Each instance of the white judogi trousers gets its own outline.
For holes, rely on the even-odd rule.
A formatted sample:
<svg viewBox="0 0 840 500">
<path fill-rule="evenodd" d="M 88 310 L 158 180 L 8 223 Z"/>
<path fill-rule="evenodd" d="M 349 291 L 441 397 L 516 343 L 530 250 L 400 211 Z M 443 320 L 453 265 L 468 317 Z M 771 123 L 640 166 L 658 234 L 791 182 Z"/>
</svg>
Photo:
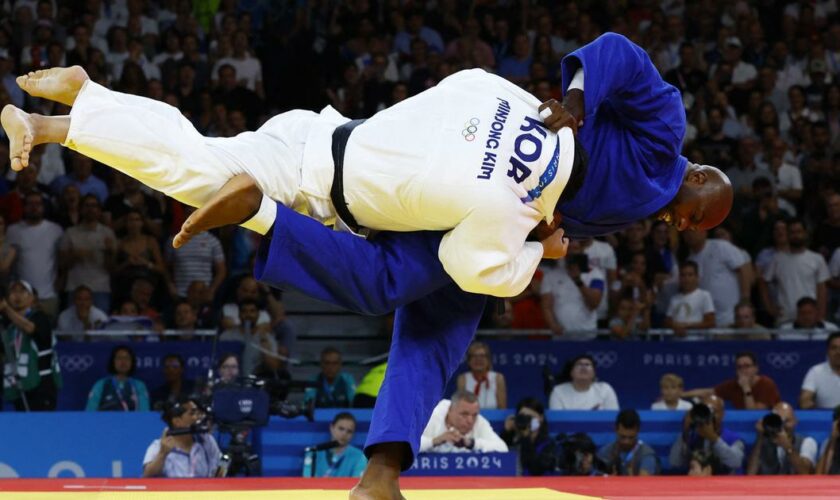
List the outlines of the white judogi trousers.
<svg viewBox="0 0 840 500">
<path fill-rule="evenodd" d="M 264 193 L 259 212 L 242 226 L 264 235 L 274 222 L 276 207 L 272 199 L 299 210 L 306 201 L 301 188 L 301 170 L 304 147 L 311 125 L 320 118 L 317 113 L 301 110 L 291 111 L 274 117 L 255 132 L 245 132 L 231 138 L 213 138 L 202 136 L 177 108 L 155 100 L 109 90 L 89 80 L 80 91 L 70 114 L 71 123 L 64 146 L 114 168 L 154 189 L 190 206 L 201 207 L 233 176 L 246 172 L 257 181 Z M 325 219 L 330 217 L 329 206 L 321 215 Z M 324 206 L 324 200 L 315 200 L 317 205 Z"/>
</svg>

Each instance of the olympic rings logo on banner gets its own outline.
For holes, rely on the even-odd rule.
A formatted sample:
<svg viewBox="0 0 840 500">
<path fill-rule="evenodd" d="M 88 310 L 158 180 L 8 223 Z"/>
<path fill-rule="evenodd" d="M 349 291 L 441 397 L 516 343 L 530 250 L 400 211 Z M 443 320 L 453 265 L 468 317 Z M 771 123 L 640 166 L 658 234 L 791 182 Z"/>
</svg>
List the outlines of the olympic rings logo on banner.
<svg viewBox="0 0 840 500">
<path fill-rule="evenodd" d="M 618 360 L 618 353 L 615 351 L 595 351 L 588 353 L 595 361 L 596 368 L 601 369 L 599 368 L 607 369 L 613 366 Z"/>
<path fill-rule="evenodd" d="M 765 357 L 767 361 L 773 368 L 780 369 L 788 369 L 792 368 L 798 364 L 800 359 L 799 353 L 793 352 L 770 352 L 772 353 L 767 353 Z"/>
<path fill-rule="evenodd" d="M 475 140 L 475 134 L 477 131 L 477 125 L 479 125 L 480 121 L 478 118 L 472 118 L 467 122 L 466 122 L 462 131 L 462 135 L 466 141 L 471 142 Z"/>
<path fill-rule="evenodd" d="M 62 369 L 68 372 L 83 372 L 92 367 L 94 360 L 92 355 L 67 355 L 65 356 L 60 356 L 60 365 Z"/>
</svg>

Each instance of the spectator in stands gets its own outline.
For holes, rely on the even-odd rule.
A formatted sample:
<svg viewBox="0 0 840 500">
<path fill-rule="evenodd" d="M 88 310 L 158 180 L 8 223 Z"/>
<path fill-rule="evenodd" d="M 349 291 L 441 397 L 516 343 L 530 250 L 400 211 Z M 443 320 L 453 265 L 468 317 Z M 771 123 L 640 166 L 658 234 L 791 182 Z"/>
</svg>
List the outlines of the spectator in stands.
<svg viewBox="0 0 840 500">
<path fill-rule="evenodd" d="M 107 226 L 99 222 L 101 215 L 100 203 L 95 196 L 88 194 L 81 199 L 81 219 L 78 225 L 72 226 L 66 230 L 59 244 L 60 269 L 66 274 L 65 292 L 71 292 L 81 285 L 86 285 L 93 293 L 94 304 L 102 311 L 110 310 L 111 289 L 109 271 L 113 268 L 116 249 L 116 238 L 114 232 Z"/>
<path fill-rule="evenodd" d="M 724 407 L 723 400 L 713 395 L 706 397 L 684 416 L 683 421 L 682 432 L 671 447 L 669 462 L 671 467 L 684 470 L 688 468 L 693 452 L 697 450 L 704 450 L 714 454 L 720 466 L 713 474 L 734 474 L 742 467 L 744 456 L 744 443 L 737 434 L 723 427 Z M 699 408 L 705 405 L 705 409 Z"/>
<path fill-rule="evenodd" d="M 818 445 L 812 437 L 802 435 L 796 432 L 797 420 L 792 406 L 784 402 L 779 402 L 773 408 L 771 413 L 756 422 L 756 441 L 748 462 L 747 475 L 768 475 L 791 474 L 803 475 L 812 474 L 817 460 Z"/>
<path fill-rule="evenodd" d="M 16 174 L 14 188 L 4 194 L 0 198 L 0 212 L 5 218 L 8 225 L 10 226 L 20 221 L 24 218 L 25 198 L 29 193 L 37 193 L 42 196 L 45 208 L 47 206 L 49 189 L 37 182 L 39 171 L 39 166 L 37 161 L 30 163 L 29 167 Z"/>
<path fill-rule="evenodd" d="M 61 313 L 58 318 L 57 328 L 62 331 L 81 332 L 98 329 L 104 326 L 109 321 L 109 317 L 105 312 L 94 305 L 94 295 L 91 289 L 84 285 L 78 285 L 73 292 L 73 304 L 63 311 Z"/>
<path fill-rule="evenodd" d="M 811 297 L 806 296 L 798 300 L 796 306 L 797 310 L 795 320 L 781 325 L 780 324 L 778 338 L 783 339 L 802 339 L 825 340 L 830 333 L 840 330 L 836 324 L 828 321 L 823 321 L 819 319 L 819 313 L 817 301 Z M 807 332 L 801 333 L 797 333 L 789 332 L 792 330 L 807 330 Z"/>
<path fill-rule="evenodd" d="M 708 291 L 698 287 L 698 264 L 693 261 L 686 261 L 680 267 L 680 292 L 672 297 L 667 310 L 663 327 L 672 329 L 677 337 L 686 337 L 688 329 L 709 329 L 715 327 L 715 306 L 711 295 Z"/>
<path fill-rule="evenodd" d="M 98 380 L 90 391 L 86 407 L 86 411 L 150 411 L 149 393 L 144 382 L 132 377 L 136 367 L 136 357 L 132 349 L 126 345 L 118 345 L 112 350 L 108 365 L 108 375 Z"/>
<path fill-rule="evenodd" d="M 7 227 L 4 217 L 0 214 L 0 289 L 5 289 L 17 258 L 17 249 L 9 241 L 7 237 Z"/>
<path fill-rule="evenodd" d="M 72 183 L 78 187 L 81 196 L 94 195 L 99 203 L 105 203 L 108 197 L 108 189 L 105 183 L 92 173 L 93 164 L 93 160 L 86 156 L 75 152 L 70 152 L 71 158 L 71 173 L 57 177 L 50 186 L 52 193 L 61 193 L 65 186 Z"/>
<path fill-rule="evenodd" d="M 512 310 L 512 321 L 510 327 L 513 329 L 546 329 L 547 325 L 542 311 L 540 291 L 544 274 L 542 270 L 537 269 L 528 286 L 519 296 L 510 299 Z"/>
<path fill-rule="evenodd" d="M 650 308 L 645 306 L 645 304 L 634 300 L 632 296 L 624 296 L 619 298 L 615 313 L 610 320 L 608 325 L 611 339 L 622 340 L 636 337 L 646 331 L 650 326 Z"/>
<path fill-rule="evenodd" d="M 236 302 L 227 303 L 223 306 L 222 313 L 222 328 L 227 329 L 240 325 L 238 304 L 243 300 L 247 299 L 261 303 L 260 288 L 260 284 L 251 276 L 245 274 L 240 280 L 236 289 L 235 298 Z M 266 309 L 260 308 L 259 312 L 259 316 L 255 324 L 269 327 L 273 325 L 272 317 Z M 277 300 L 269 293 L 265 295 L 272 297 L 268 300 Z"/>
<path fill-rule="evenodd" d="M 834 193 L 825 199 L 826 218 L 822 220 L 815 230 L 813 240 L 813 248 L 823 256 L 827 260 L 831 258 L 837 248 L 840 247 L 840 194 Z"/>
<path fill-rule="evenodd" d="M 118 172 L 112 171 L 116 184 L 122 185 L 122 192 L 112 194 L 105 203 L 104 208 L 112 217 L 114 230 L 119 232 L 124 229 L 131 230 L 127 226 L 129 220 L 124 217 L 136 211 L 140 216 L 140 222 L 139 233 L 145 232 L 157 238 L 162 237 L 162 222 L 163 214 L 160 203 L 153 196 L 143 192 L 139 181 Z M 133 220 L 136 224 L 137 219 Z"/>
<path fill-rule="evenodd" d="M 587 255 L 590 268 L 600 270 L 605 277 L 605 290 L 612 290 L 614 284 L 618 278 L 617 261 L 615 251 L 611 245 L 605 242 L 591 238 L 581 240 L 581 246 L 583 253 Z M 608 293 L 603 293 L 598 309 L 598 322 L 607 320 L 609 306 L 608 302 Z"/>
<path fill-rule="evenodd" d="M 314 460 L 310 458 L 304 462 L 303 477 L 360 477 L 367 464 L 367 459 L 363 451 L 350 444 L 356 431 L 357 423 L 355 417 L 350 412 L 340 412 L 334 417 L 330 426 L 330 433 L 332 440 L 338 443 L 337 447 L 316 452 Z"/>
<path fill-rule="evenodd" d="M 179 354 L 171 353 L 164 356 L 162 361 L 163 367 L 162 371 L 163 375 L 164 383 L 150 393 L 152 410 L 156 411 L 160 411 L 172 404 L 192 394 L 194 387 L 193 382 L 189 381 L 184 378 L 184 371 L 185 365 L 184 360 Z"/>
<path fill-rule="evenodd" d="M 278 344 L 274 337 L 270 336 L 264 336 L 259 338 L 259 344 L 261 348 L 259 364 L 255 367 L 253 375 L 266 382 L 266 389 L 269 393 L 272 403 L 283 402 L 287 399 L 289 388 L 288 383 L 293 379 L 287 368 L 288 350 L 285 346 Z"/>
<path fill-rule="evenodd" d="M 690 402 L 680 398 L 684 389 L 684 383 L 682 378 L 675 374 L 669 373 L 662 376 L 660 380 L 660 399 L 651 406 L 651 410 L 674 410 L 681 411 L 688 410 L 693 406 Z"/>
<path fill-rule="evenodd" d="M 553 410 L 618 410 L 619 406 L 616 394 L 612 387 L 607 382 L 596 381 L 596 368 L 594 358 L 587 354 L 576 357 L 566 363 L 558 385 L 552 389 L 549 399 L 549 408 Z"/>
<path fill-rule="evenodd" d="M 516 413 L 507 417 L 504 423 L 504 430 L 500 436 L 510 450 L 517 450 L 521 466 L 527 475 L 534 476 L 551 475 L 557 466 L 556 443 L 549 433 L 548 425 L 543 404 L 535 398 L 529 397 L 520 401 L 516 407 Z"/>
<path fill-rule="evenodd" d="M 194 307 L 186 300 L 181 300 L 176 303 L 173 313 L 173 325 L 174 329 L 180 332 L 179 340 L 193 340 L 197 326 L 197 317 Z"/>
<path fill-rule="evenodd" d="M 840 331 L 830 334 L 826 343 L 827 347 L 827 360 L 811 367 L 804 378 L 799 399 L 800 409 L 831 409 L 840 405 Z"/>
<path fill-rule="evenodd" d="M 497 71 L 499 75 L 513 82 L 521 85 L 527 83 L 530 79 L 530 70 L 533 59 L 531 56 L 531 49 L 527 34 L 521 33 L 514 36 L 513 41 L 513 49 L 511 54 L 500 61 Z"/>
<path fill-rule="evenodd" d="M 769 340 L 771 336 L 769 332 L 764 326 L 757 323 L 756 318 L 755 309 L 752 304 L 745 302 L 741 302 L 735 308 L 735 321 L 734 328 L 741 330 L 754 330 L 746 335 L 738 333 L 729 337 L 731 339 Z"/>
<path fill-rule="evenodd" d="M 187 429 L 198 422 L 201 415 L 200 409 L 192 400 L 182 397 L 175 402 L 166 406 L 163 410 L 162 419 L 167 425 L 160 438 L 153 441 L 147 449 L 143 461 L 143 477 L 189 478 L 210 477 L 221 477 L 222 472 L 219 467 L 221 452 L 217 443 L 211 433 L 194 434 L 190 432 L 173 436 L 167 432 L 176 429 Z"/>
<path fill-rule="evenodd" d="M 137 278 L 131 283 L 130 292 L 130 299 L 137 305 L 139 315 L 148 317 L 154 322 L 159 323 L 160 317 L 160 313 L 153 307 L 152 302 L 154 294 L 154 286 L 150 281 L 144 278 Z"/>
<path fill-rule="evenodd" d="M 555 335 L 575 339 L 593 338 L 597 329 L 597 309 L 605 292 L 605 278 L 598 269 L 590 269 L 587 255 L 583 253 L 577 240 L 569 243 L 568 254 L 564 262 L 559 261 L 545 273 L 541 286 L 542 308 L 547 325 Z"/>
<path fill-rule="evenodd" d="M 243 347 L 242 356 L 242 373 L 245 375 L 251 375 L 259 362 L 260 358 L 259 345 L 262 338 L 269 335 L 269 330 L 267 325 L 258 325 L 257 320 L 259 316 L 259 307 L 255 300 L 245 299 L 239 303 L 239 325 L 226 330 L 219 337 L 219 341 L 233 341 L 242 343 Z"/>
<path fill-rule="evenodd" d="M 492 370 L 492 357 L 489 346 L 483 342 L 474 341 L 470 346 L 467 352 L 467 363 L 469 370 L 457 377 L 457 390 L 464 390 L 471 392 L 477 396 L 481 409 L 507 409 L 507 389 L 504 375 Z"/>
<path fill-rule="evenodd" d="M 790 251 L 777 251 L 759 283 L 761 297 L 766 309 L 776 320 L 778 324 L 793 320 L 796 313 L 796 305 L 799 299 L 806 296 L 815 298 L 818 304 L 819 319 L 826 319 L 827 299 L 827 282 L 830 276 L 825 259 L 819 254 L 807 249 L 807 232 L 803 220 L 796 219 L 788 222 L 788 236 Z M 770 297 L 767 283 L 774 283 L 777 287 L 777 297 Z"/>
<path fill-rule="evenodd" d="M 331 346 L 321 350 L 320 359 L 321 372 L 314 378 L 318 388 L 310 388 L 306 390 L 304 398 L 305 402 L 314 400 L 316 408 L 348 408 L 353 400 L 356 388 L 354 379 L 350 374 L 342 371 L 342 357 L 339 351 Z"/>
<path fill-rule="evenodd" d="M 239 359 L 238 355 L 231 353 L 225 353 L 220 357 L 217 368 L 220 383 L 230 383 L 236 380 L 240 376 L 239 363 Z"/>
<path fill-rule="evenodd" d="M 200 281 L 192 281 L 188 287 L 186 301 L 190 303 L 196 312 L 197 318 L 197 325 L 201 328 L 215 329 L 218 323 L 216 309 L 212 307 L 212 302 L 213 298 L 207 283 Z"/>
<path fill-rule="evenodd" d="M 635 409 L 625 409 L 618 413 L 615 423 L 616 440 L 600 448 L 598 452 L 598 458 L 607 465 L 607 469 L 612 475 L 625 476 L 647 476 L 660 474 L 660 467 L 659 460 L 653 448 L 638 438 L 641 426 L 641 419 Z"/>
<path fill-rule="evenodd" d="M 171 266 L 175 289 L 178 295 L 182 297 L 186 296 L 187 289 L 190 283 L 197 280 L 208 283 L 211 295 L 215 295 L 216 291 L 227 275 L 227 271 L 224 254 L 219 239 L 209 232 L 205 232 L 198 235 L 186 244 L 177 249 L 172 248 L 171 241 L 167 245 L 168 260 Z M 195 210 L 191 207 L 186 210 L 184 215 L 188 216 Z"/>
<path fill-rule="evenodd" d="M 717 470 L 720 466 L 719 462 L 714 454 L 704 450 L 697 450 L 692 453 L 689 467 L 688 476 L 705 477 L 712 476 L 715 470 Z"/>
<path fill-rule="evenodd" d="M 18 280 L 10 284 L 5 299 L 0 299 L 0 313 L 3 317 L 2 343 L 0 341 L 0 356 L 4 361 L 3 400 L 14 403 L 16 411 L 51 411 L 56 409 L 58 390 L 61 386 L 61 377 L 58 364 L 58 356 L 55 350 L 56 339 L 53 333 L 49 318 L 35 307 L 37 299 L 34 288 L 26 281 Z"/>
<path fill-rule="evenodd" d="M 736 304 L 750 297 L 751 277 L 749 259 L 745 257 L 741 250 L 728 241 L 714 238 L 708 239 L 708 231 L 699 230 L 683 232 L 683 238 L 689 250 L 688 260 L 696 262 L 700 288 L 710 293 L 714 303 L 715 325 L 722 327 L 731 326 L 734 322 L 733 312 Z"/>
<path fill-rule="evenodd" d="M 816 470 L 816 474 L 828 474 L 835 475 L 840 474 L 840 406 L 834 408 L 832 417 L 831 430 L 828 438 L 823 441 L 820 448 L 820 458 Z"/>
<path fill-rule="evenodd" d="M 446 453 L 457 452 L 507 452 L 508 448 L 504 441 L 494 432 L 489 422 L 479 414 L 480 407 L 477 397 L 472 393 L 461 390 L 454 393 L 450 400 L 443 399 L 435 408 L 421 438 L 420 452 L 429 452 Z"/>
<path fill-rule="evenodd" d="M 727 380 L 712 388 L 704 388 L 687 391 L 683 393 L 683 397 L 691 398 L 698 397 L 707 397 L 714 395 L 731 404 L 735 409 L 742 410 L 771 409 L 782 400 L 777 385 L 769 376 L 759 375 L 759 366 L 755 354 L 748 351 L 742 351 L 735 355 L 736 378 Z"/>
<path fill-rule="evenodd" d="M 44 198 L 40 193 L 31 192 L 24 197 L 24 219 L 10 227 L 7 235 L 9 243 L 17 247 L 18 253 L 15 274 L 32 285 L 37 293 L 41 310 L 49 316 L 51 321 L 57 316 L 59 303 L 55 288 L 58 268 L 58 247 L 63 231 L 59 225 L 44 219 Z"/>
<path fill-rule="evenodd" d="M 123 216 L 125 235 L 118 241 L 114 270 L 114 285 L 115 295 L 118 295 L 119 288 L 118 283 L 131 282 L 138 278 L 145 279 L 154 285 L 164 283 L 167 278 L 168 273 L 161 254 L 159 245 L 153 236 L 144 233 L 145 219 L 139 210 L 131 210 Z"/>
</svg>

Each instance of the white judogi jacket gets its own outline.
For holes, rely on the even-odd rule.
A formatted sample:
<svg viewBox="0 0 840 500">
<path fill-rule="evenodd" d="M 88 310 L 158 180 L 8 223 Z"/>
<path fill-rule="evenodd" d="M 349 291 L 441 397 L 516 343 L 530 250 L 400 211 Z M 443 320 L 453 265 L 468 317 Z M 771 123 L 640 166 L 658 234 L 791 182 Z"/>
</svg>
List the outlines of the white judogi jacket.
<svg viewBox="0 0 840 500">
<path fill-rule="evenodd" d="M 410 231 L 423 230 L 448 230 L 438 252 L 445 269 L 464 291 L 500 296 L 515 296 L 527 287 L 543 254 L 540 242 L 524 242 L 528 234 L 542 219 L 552 220 L 554 208 L 569 178 L 574 157 L 574 138 L 569 128 L 555 135 L 542 126 L 538 99 L 507 80 L 479 69 L 457 72 L 435 87 L 378 113 L 354 130 L 347 145 L 344 172 L 345 195 L 350 211 L 361 225 L 376 230 Z M 304 151 L 302 189 L 309 199 L 328 201 L 333 172 L 331 140 L 336 114 L 330 107 L 320 114 L 329 126 L 312 126 Z M 310 205 L 312 215 L 332 213 L 332 206 Z"/>
</svg>

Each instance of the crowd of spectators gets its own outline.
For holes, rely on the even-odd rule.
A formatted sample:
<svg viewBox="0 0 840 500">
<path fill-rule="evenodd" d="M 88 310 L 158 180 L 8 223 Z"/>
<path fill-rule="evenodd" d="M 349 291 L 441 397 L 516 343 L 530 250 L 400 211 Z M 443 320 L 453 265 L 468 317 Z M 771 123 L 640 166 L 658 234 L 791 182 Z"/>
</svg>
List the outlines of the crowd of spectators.
<svg viewBox="0 0 840 500">
<path fill-rule="evenodd" d="M 14 82 L 15 75 L 53 66 L 82 65 L 93 80 L 112 89 L 156 99 L 177 107 L 203 135 L 225 138 L 255 128 L 276 113 L 295 108 L 318 109 L 329 104 L 349 118 L 363 118 L 425 90 L 460 69 L 484 68 L 519 84 L 543 101 L 561 97 L 560 58 L 608 31 L 621 33 L 644 48 L 665 79 L 682 91 L 688 123 L 683 152 L 692 161 L 722 167 L 736 190 L 735 207 L 725 223 L 712 231 L 675 232 L 661 221 L 643 220 L 612 236 L 572 242 L 567 260 L 542 266 L 525 292 L 505 302 L 503 314 L 490 307 L 483 327 L 544 330 L 556 338 L 637 339 L 652 329 L 666 328 L 679 338 L 694 339 L 717 327 L 731 338 L 769 339 L 828 338 L 827 362 L 812 367 L 803 381 L 798 408 L 833 408 L 839 404 L 840 338 L 831 335 L 840 319 L 840 16 L 836 0 L 707 2 L 689 0 L 579 1 L 317 1 L 284 2 L 221 0 L 13 0 L 0 3 L 0 106 L 10 103 L 43 114 L 67 114 L 67 107 L 25 95 Z M 55 145 L 35 148 L 30 167 L 17 174 L 9 169 L 7 139 L 0 129 L 0 285 L 9 290 L 0 307 L 7 324 L 2 345 L 8 364 L 12 350 L 34 354 L 19 387 L 6 387 L 5 398 L 20 409 L 54 409 L 61 382 L 53 349 L 56 331 L 71 332 L 74 340 L 86 339 L 82 332 L 99 329 L 174 331 L 176 339 L 192 340 L 201 329 L 218 331 L 221 339 L 243 343 L 242 356 L 221 355 L 217 373 L 224 382 L 242 373 L 289 381 L 285 360 L 293 340 L 279 294 L 249 277 L 257 237 L 238 227 L 203 234 L 176 251 L 170 240 L 191 209 L 87 158 Z M 693 397 L 709 408 L 711 418 L 700 426 L 689 416 L 671 452 L 671 465 L 698 475 L 746 470 L 751 473 L 827 471 L 833 467 L 837 420 L 827 445 L 796 434 L 796 416 L 751 353 L 737 353 L 735 378 L 707 388 L 685 388 L 679 375 L 663 376 L 657 410 L 687 410 Z M 569 445 L 582 453 L 585 471 L 619 474 L 656 474 L 662 467 L 637 439 L 642 422 L 632 409 L 618 413 L 615 443 L 597 451 L 586 436 L 571 436 L 563 444 L 549 439 L 541 402 L 521 400 L 498 445 L 524 449 L 523 466 L 536 473 L 556 467 L 546 461 Z M 472 449 L 488 438 L 478 408 L 508 408 L 505 377 L 492 369 L 489 347 L 473 344 L 453 398 L 437 407 L 426 446 Z M 132 375 L 137 361 L 129 345 L 115 346 L 106 375 L 91 388 L 88 410 L 138 411 L 183 400 L 196 386 L 183 378 L 184 360 L 172 354 L 163 363 L 165 385 L 151 390 Z M 320 371 L 305 398 L 320 407 L 372 406 L 386 366 L 378 365 L 360 385 L 342 367 L 341 351 L 326 348 L 320 355 Z M 546 390 L 550 409 L 620 409 L 620 395 L 597 377 L 594 359 L 584 355 L 572 359 L 561 379 Z M 757 424 L 758 443 L 751 453 L 723 427 L 723 400 L 735 408 L 768 410 L 782 419 L 781 431 L 769 435 L 763 420 Z M 162 439 L 147 457 L 156 473 L 176 443 Z M 346 445 L 356 422 L 336 417 L 334 435 Z M 187 407 L 172 419 L 191 418 Z M 329 468 L 333 457 L 318 457 Z"/>
</svg>

